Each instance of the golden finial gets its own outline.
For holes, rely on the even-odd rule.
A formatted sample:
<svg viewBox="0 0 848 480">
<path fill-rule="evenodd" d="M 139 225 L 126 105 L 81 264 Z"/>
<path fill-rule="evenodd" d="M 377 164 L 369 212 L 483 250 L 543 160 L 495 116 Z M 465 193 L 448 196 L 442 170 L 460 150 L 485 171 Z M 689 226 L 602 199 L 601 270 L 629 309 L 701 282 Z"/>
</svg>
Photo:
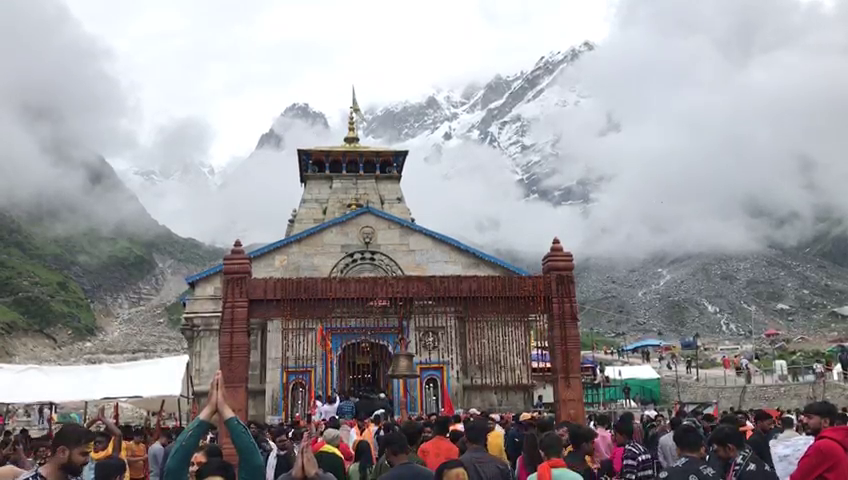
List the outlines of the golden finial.
<svg viewBox="0 0 848 480">
<path fill-rule="evenodd" d="M 368 193 L 356 193 L 347 204 L 348 211 L 353 211 L 365 206 L 368 200 Z"/>
<path fill-rule="evenodd" d="M 344 143 L 351 146 L 358 145 L 359 143 L 359 137 L 357 133 L 353 107 L 351 106 L 348 121 L 348 130 L 347 134 L 344 138 Z"/>
<path fill-rule="evenodd" d="M 360 200 L 358 194 L 351 199 L 347 205 L 348 210 L 352 212 L 364 206 Z"/>
<path fill-rule="evenodd" d="M 352 101 L 349 114 L 348 123 L 348 132 L 344 139 L 345 144 L 352 146 L 355 146 L 359 144 L 359 138 L 356 127 L 356 120 L 357 116 L 361 120 L 365 120 L 357 101 L 355 93 L 355 89 L 352 85 Z"/>
</svg>

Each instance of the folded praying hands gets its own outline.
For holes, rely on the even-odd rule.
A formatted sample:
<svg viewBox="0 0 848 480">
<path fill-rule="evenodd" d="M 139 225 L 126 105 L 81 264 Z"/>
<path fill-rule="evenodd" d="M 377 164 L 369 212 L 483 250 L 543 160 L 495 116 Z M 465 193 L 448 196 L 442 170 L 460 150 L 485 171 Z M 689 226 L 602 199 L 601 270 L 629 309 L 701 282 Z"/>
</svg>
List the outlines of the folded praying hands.
<svg viewBox="0 0 848 480">
<path fill-rule="evenodd" d="M 222 374 L 219 369 L 215 374 L 211 383 L 206 403 L 199 415 L 199 418 L 211 422 L 213 416 L 217 413 L 221 416 L 221 420 L 224 421 L 235 416 L 234 412 L 227 402 L 225 391 L 226 390 Z"/>
</svg>

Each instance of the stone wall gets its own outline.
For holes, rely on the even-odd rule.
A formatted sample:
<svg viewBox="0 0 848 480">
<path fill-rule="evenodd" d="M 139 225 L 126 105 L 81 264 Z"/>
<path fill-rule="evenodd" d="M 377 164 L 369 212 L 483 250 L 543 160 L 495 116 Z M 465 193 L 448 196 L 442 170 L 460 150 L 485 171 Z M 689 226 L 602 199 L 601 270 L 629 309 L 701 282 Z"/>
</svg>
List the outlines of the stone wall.
<svg viewBox="0 0 848 480">
<path fill-rule="evenodd" d="M 406 275 L 503 275 L 512 273 L 497 266 L 423 234 L 371 214 L 363 214 L 339 225 L 334 226 L 253 260 L 251 269 L 255 278 L 298 277 L 326 277 L 341 258 L 348 253 L 366 248 L 359 235 L 361 227 L 368 226 L 374 228 L 374 238 L 368 249 L 384 253 L 396 261 Z M 198 394 L 205 394 L 208 384 L 218 367 L 218 328 L 221 312 L 221 273 L 197 281 L 192 295 L 187 300 L 183 323 L 184 331 L 192 330 L 195 339 L 190 347 L 192 377 Z M 279 322 L 269 323 L 254 320 L 251 327 L 250 406 L 251 418 L 263 418 L 262 410 L 278 405 L 282 360 L 280 354 L 283 330 Z M 460 399 L 462 381 L 454 370 L 451 374 L 451 387 Z M 459 361 L 452 358 L 451 363 L 456 365 Z"/>
<path fill-rule="evenodd" d="M 254 278 L 294 277 L 326 277 L 339 260 L 346 254 L 366 247 L 360 236 L 360 230 L 366 226 L 374 228 L 374 236 L 367 249 L 386 254 L 399 264 L 405 275 L 503 275 L 512 273 L 440 241 L 385 219 L 367 213 L 351 219 L 339 225 L 333 226 L 287 246 L 254 259 L 252 265 Z M 212 278 L 199 281 L 204 283 Z"/>
<path fill-rule="evenodd" d="M 768 385 L 724 386 L 706 385 L 688 381 L 680 381 L 680 397 L 683 402 L 706 402 L 719 401 L 719 410 L 727 410 L 731 407 L 748 409 L 765 407 L 800 408 L 810 402 L 825 399 L 834 403 L 839 406 L 848 405 L 848 386 L 836 382 L 830 381 L 823 385 L 819 383 L 784 383 Z M 662 398 L 670 405 L 678 399 L 677 385 L 673 379 L 662 379 Z"/>
<path fill-rule="evenodd" d="M 329 176 L 312 178 L 306 183 L 299 207 L 296 212 L 291 233 L 297 233 L 343 215 L 349 211 L 349 203 L 355 199 L 362 204 L 381 210 L 406 220 L 411 220 L 411 213 L 406 204 L 400 185 L 400 178 L 396 177 L 350 176 Z"/>
</svg>

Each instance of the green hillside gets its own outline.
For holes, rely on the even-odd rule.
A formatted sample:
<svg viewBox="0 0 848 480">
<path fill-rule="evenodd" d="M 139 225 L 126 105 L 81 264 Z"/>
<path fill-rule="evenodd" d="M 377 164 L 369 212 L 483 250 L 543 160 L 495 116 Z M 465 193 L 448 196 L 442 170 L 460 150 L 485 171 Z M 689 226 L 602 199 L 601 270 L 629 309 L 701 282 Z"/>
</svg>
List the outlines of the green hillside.
<svg viewBox="0 0 848 480">
<path fill-rule="evenodd" d="M 70 334 L 80 338 L 97 332 L 93 305 L 114 294 L 131 293 L 138 283 L 157 271 L 160 262 L 167 262 L 173 266 L 198 270 L 222 260 L 223 250 L 207 246 L 195 240 L 180 237 L 154 220 L 103 157 L 67 158 L 52 167 L 57 178 L 68 178 L 68 183 L 51 185 L 52 195 L 4 198 L 0 208 L 0 334 L 33 332 Z"/>
<path fill-rule="evenodd" d="M 143 279 L 157 268 L 156 255 L 177 260 L 183 264 L 200 268 L 221 259 L 222 251 L 193 240 L 179 237 L 163 227 L 146 235 L 123 233 L 106 234 L 93 229 L 78 233 L 64 235 L 50 234 L 43 228 L 36 228 L 7 213 L 0 213 L 0 332 L 7 334 L 18 332 L 44 332 L 61 327 L 76 336 L 86 336 L 96 332 L 96 323 L 91 303 L 108 294 L 120 292 Z"/>
<path fill-rule="evenodd" d="M 92 229 L 79 233 L 64 235 L 49 234 L 42 228 L 34 228 L 9 214 L 0 212 L 0 333 L 27 332 L 44 332 L 61 327 L 76 336 L 85 336 L 97 332 L 92 303 L 105 295 L 121 292 L 154 272 L 157 267 L 156 256 L 178 260 L 182 264 L 200 268 L 221 259 L 222 251 L 202 244 L 194 240 L 179 237 L 163 227 L 150 235 L 108 234 Z"/>
<path fill-rule="evenodd" d="M 56 327 L 65 327 L 76 335 L 93 334 L 96 330 L 95 316 L 82 288 L 71 276 L 52 266 L 56 261 L 70 265 L 71 259 L 66 257 L 61 248 L 48 242 L 41 241 L 29 232 L 18 220 L 7 214 L 0 213 L 0 331 L 7 334 L 23 331 L 43 331 Z"/>
</svg>

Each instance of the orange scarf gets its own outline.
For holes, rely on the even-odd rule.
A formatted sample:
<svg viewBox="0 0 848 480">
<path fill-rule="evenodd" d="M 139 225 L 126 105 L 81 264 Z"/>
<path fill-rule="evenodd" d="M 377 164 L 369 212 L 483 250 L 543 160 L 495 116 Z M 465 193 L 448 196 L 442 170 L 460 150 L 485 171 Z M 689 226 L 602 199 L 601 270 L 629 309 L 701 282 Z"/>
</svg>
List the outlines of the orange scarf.
<svg viewBox="0 0 848 480">
<path fill-rule="evenodd" d="M 361 439 L 370 442 L 372 459 L 375 465 L 376 463 L 377 443 L 374 435 L 376 428 L 372 428 L 372 426 L 370 423 L 366 423 L 365 429 L 361 434 Z"/>
<path fill-rule="evenodd" d="M 537 480 L 552 480 L 552 470 L 556 468 L 567 468 L 566 464 L 563 459 L 558 458 L 554 458 L 556 459 L 551 459 L 544 462 L 537 467 Z"/>
</svg>

